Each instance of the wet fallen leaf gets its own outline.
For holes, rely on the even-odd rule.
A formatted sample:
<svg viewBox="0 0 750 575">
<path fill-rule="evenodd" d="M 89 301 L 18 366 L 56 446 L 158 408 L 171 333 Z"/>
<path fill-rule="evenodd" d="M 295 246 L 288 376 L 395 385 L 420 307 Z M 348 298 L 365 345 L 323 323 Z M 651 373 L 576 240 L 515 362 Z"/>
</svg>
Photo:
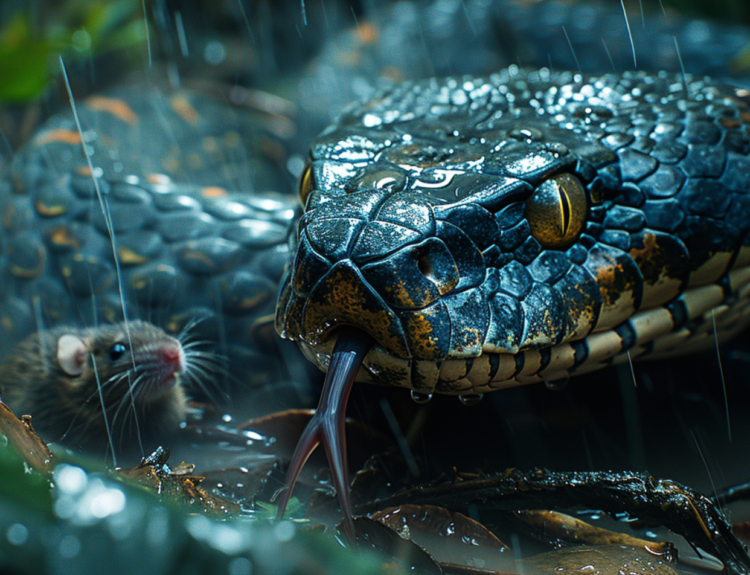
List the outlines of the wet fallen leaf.
<svg viewBox="0 0 750 575">
<path fill-rule="evenodd" d="M 642 549 L 654 555 L 663 556 L 667 558 L 674 556 L 675 552 L 674 545 L 670 542 L 664 542 L 648 541 L 625 534 L 594 526 L 571 516 L 560 512 L 528 510 L 515 512 L 514 515 L 538 533 L 542 539 L 551 539 L 561 542 L 583 545 L 624 545 Z"/>
<path fill-rule="evenodd" d="M 674 569 L 668 565 L 668 561 L 663 557 L 651 554 L 641 549 L 622 545 L 611 545 L 609 546 L 587 546 L 557 550 L 532 557 L 523 561 L 524 573 L 532 574 L 579 575 L 584 572 L 594 575 L 616 575 L 624 573 L 631 575 L 676 575 Z"/>
<path fill-rule="evenodd" d="M 14 447 L 27 465 L 43 474 L 47 474 L 51 472 L 53 456 L 46 444 L 42 441 L 33 429 L 30 416 L 23 416 L 19 420 L 4 403 L 0 400 L 0 433 L 6 437 L 9 444 Z"/>
<path fill-rule="evenodd" d="M 600 509 L 610 514 L 626 512 L 631 516 L 664 526 L 684 537 L 692 546 L 699 547 L 718 558 L 730 572 L 743 573 L 750 571 L 750 560 L 745 547 L 732 532 L 724 514 L 711 499 L 688 487 L 670 480 L 658 480 L 646 473 L 622 472 L 555 472 L 540 470 L 524 473 L 516 469 L 510 469 L 503 473 L 480 479 L 418 486 L 403 490 L 390 497 L 355 507 L 355 513 L 371 513 L 384 507 L 411 504 L 439 505 L 449 508 L 460 508 L 470 504 L 489 505 L 495 510 L 542 509 L 569 509 L 579 506 L 591 509 Z"/>
<path fill-rule="evenodd" d="M 401 537 L 396 531 L 380 522 L 364 517 L 356 517 L 354 521 L 356 539 L 358 547 L 362 550 L 376 551 L 384 556 L 384 562 L 382 567 L 386 572 L 404 569 L 410 573 L 417 573 L 429 575 L 441 575 L 443 571 L 436 561 L 423 549 L 412 541 Z"/>
<path fill-rule="evenodd" d="M 507 546 L 483 525 L 460 513 L 450 511 L 444 508 L 430 505 L 405 505 L 398 507 L 390 508 L 371 514 L 371 519 L 379 521 L 393 529 L 403 538 L 412 540 L 425 550 L 437 561 L 482 568 L 507 570 L 513 567 L 515 561 Z"/>
<path fill-rule="evenodd" d="M 179 472 L 172 471 L 167 464 L 169 456 L 169 451 L 160 447 L 153 454 L 146 458 L 135 468 L 127 470 L 119 470 L 121 476 L 153 490 L 163 498 L 168 499 L 194 510 L 210 516 L 221 517 L 240 514 L 242 510 L 238 504 L 208 492 L 199 485 L 203 482 L 204 477 L 186 473 L 189 467 L 183 462 L 179 467 Z"/>
</svg>

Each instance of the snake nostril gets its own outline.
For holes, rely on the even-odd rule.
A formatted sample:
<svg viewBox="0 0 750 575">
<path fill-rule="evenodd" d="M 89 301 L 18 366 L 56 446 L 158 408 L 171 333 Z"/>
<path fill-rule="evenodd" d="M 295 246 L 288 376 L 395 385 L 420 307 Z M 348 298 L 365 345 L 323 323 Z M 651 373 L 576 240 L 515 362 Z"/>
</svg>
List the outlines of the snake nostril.
<svg viewBox="0 0 750 575">
<path fill-rule="evenodd" d="M 417 264 L 418 268 L 423 275 L 429 280 L 433 283 L 437 284 L 438 282 L 437 277 L 436 279 L 432 261 L 429 255 L 422 255 L 417 259 Z"/>
<path fill-rule="evenodd" d="M 424 278 L 437 288 L 439 294 L 444 295 L 451 291 L 459 282 L 458 268 L 453 257 L 445 244 L 437 238 L 432 238 L 412 249 L 411 256 L 417 268 Z"/>
</svg>

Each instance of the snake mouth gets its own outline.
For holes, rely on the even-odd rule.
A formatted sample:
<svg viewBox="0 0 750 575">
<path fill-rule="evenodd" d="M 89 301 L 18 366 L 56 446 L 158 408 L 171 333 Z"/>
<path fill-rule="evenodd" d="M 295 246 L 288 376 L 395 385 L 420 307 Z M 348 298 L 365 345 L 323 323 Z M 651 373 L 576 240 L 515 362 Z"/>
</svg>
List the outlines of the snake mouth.
<svg viewBox="0 0 750 575">
<path fill-rule="evenodd" d="M 324 369 L 333 344 L 327 344 L 335 328 L 349 326 L 367 332 L 377 343 L 376 349 L 393 361 L 425 361 L 439 363 L 448 357 L 473 357 L 480 354 L 486 329 L 487 305 L 480 288 L 485 278 L 486 268 L 482 253 L 465 233 L 452 223 L 435 220 L 431 204 L 411 198 L 383 198 L 381 193 L 363 192 L 350 197 L 359 202 L 370 201 L 379 209 L 371 221 L 356 218 L 344 210 L 352 207 L 333 198 L 312 209 L 323 219 L 311 221 L 303 217 L 300 224 L 296 257 L 282 286 L 277 310 L 276 327 L 281 336 L 298 342 L 314 362 Z M 418 232 L 382 218 L 404 217 L 409 210 L 418 211 L 425 229 Z"/>
<path fill-rule="evenodd" d="M 432 236 L 417 238 L 376 258 L 357 258 L 356 233 L 347 233 L 355 247 L 350 253 L 342 249 L 338 259 L 319 247 L 325 242 L 303 228 L 300 234 L 296 258 L 281 288 L 275 327 L 281 336 L 297 342 L 308 359 L 324 370 L 328 369 L 338 330 L 346 326 L 366 332 L 376 343 L 364 361 L 357 380 L 383 382 L 421 389 L 434 387 L 438 366 L 448 358 L 472 358 L 481 355 L 489 316 L 487 298 L 480 287 L 486 275 L 482 254 L 460 230 L 448 223 L 437 222 Z M 430 376 L 424 376 L 425 365 L 430 365 Z"/>
<path fill-rule="evenodd" d="M 321 341 L 314 343 L 303 340 L 298 341 L 300 349 L 307 359 L 327 371 L 330 367 L 332 358 L 337 345 L 341 337 L 347 338 L 352 333 L 362 333 L 361 337 L 372 338 L 370 333 L 357 326 L 342 323 L 337 325 L 326 332 L 324 337 Z M 390 355 L 388 351 L 379 343 L 372 339 L 372 344 L 362 357 L 364 362 L 372 363 L 372 359 L 371 354 L 376 357 L 384 354 Z"/>
<path fill-rule="evenodd" d="M 370 284 L 361 270 L 347 258 L 332 265 L 314 284 L 308 294 L 293 289 L 300 285 L 293 270 L 283 283 L 277 317 L 277 329 L 282 336 L 296 341 L 307 358 L 323 370 L 328 371 L 338 336 L 344 328 L 352 328 L 368 333 L 376 343 L 367 354 L 357 376 L 358 381 L 389 384 L 420 390 L 432 390 L 436 384 L 440 366 L 448 357 L 471 358 L 481 355 L 487 325 L 480 321 L 488 316 L 486 298 L 479 287 L 450 292 L 424 307 L 413 309 L 402 309 L 389 305 Z M 481 325 L 476 329 L 477 319 Z"/>
<path fill-rule="evenodd" d="M 300 283 L 290 274 L 282 288 L 277 314 L 277 329 L 282 336 L 296 340 L 315 363 L 322 367 L 326 366 L 325 356 L 329 356 L 340 328 L 347 326 L 365 331 L 384 348 L 397 357 L 408 358 L 410 354 L 405 333 L 397 315 L 367 282 L 358 268 L 350 260 L 343 260 L 333 265 L 315 284 L 308 294 L 293 288 Z"/>
</svg>

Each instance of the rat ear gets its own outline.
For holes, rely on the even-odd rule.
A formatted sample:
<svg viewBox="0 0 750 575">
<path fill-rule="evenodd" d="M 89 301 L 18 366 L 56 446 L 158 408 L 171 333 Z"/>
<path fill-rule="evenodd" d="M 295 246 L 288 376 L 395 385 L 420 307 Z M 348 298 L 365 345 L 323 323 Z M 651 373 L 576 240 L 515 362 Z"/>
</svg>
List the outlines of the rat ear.
<svg viewBox="0 0 750 575">
<path fill-rule="evenodd" d="M 60 366 L 65 373 L 71 376 L 77 376 L 82 374 L 84 370 L 89 352 L 86 342 L 77 336 L 68 334 L 60 337 L 57 344 L 57 359 Z"/>
</svg>

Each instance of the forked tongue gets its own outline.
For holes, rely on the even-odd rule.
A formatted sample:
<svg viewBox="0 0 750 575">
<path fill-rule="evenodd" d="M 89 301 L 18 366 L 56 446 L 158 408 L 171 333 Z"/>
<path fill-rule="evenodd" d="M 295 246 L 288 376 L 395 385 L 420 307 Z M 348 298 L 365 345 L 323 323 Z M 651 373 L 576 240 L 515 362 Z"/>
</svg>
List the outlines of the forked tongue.
<svg viewBox="0 0 750 575">
<path fill-rule="evenodd" d="M 348 475 L 345 428 L 345 413 L 348 399 L 356 376 L 363 359 L 374 343 L 369 335 L 358 330 L 348 329 L 340 333 L 336 342 L 326 376 L 318 407 L 303 433 L 292 457 L 285 480 L 287 487 L 280 494 L 277 515 L 277 519 L 282 519 L 298 477 L 307 460 L 319 443 L 323 444 L 331 471 L 333 481 L 343 515 L 346 536 L 351 544 L 355 544 L 354 525 L 351 510 Z"/>
</svg>

